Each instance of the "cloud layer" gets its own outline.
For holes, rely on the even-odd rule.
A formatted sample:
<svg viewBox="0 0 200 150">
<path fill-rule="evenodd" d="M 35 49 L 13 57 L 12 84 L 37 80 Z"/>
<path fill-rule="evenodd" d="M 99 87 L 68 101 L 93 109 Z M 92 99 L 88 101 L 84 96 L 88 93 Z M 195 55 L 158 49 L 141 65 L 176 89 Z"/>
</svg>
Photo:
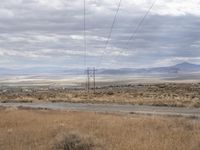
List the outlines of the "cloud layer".
<svg viewBox="0 0 200 150">
<path fill-rule="evenodd" d="M 128 67 L 140 67 L 165 66 L 184 61 L 196 63 L 200 63 L 200 0 L 158 0 L 134 38 L 127 46 L 127 41 L 135 30 L 141 19 L 155 0 L 122 0 L 122 4 L 116 20 L 110 42 L 106 49 L 105 45 L 115 12 L 119 1 L 117 0 L 86 0 L 86 16 L 87 50 L 87 66 L 107 67 L 111 68 Z M 20 68 L 36 66 L 44 66 L 49 67 L 54 66 L 70 68 L 83 68 L 84 55 L 83 38 L 83 1 L 79 0 L 22 0 L 2 0 L 0 7 L 0 67 L 10 68 Z"/>
</svg>

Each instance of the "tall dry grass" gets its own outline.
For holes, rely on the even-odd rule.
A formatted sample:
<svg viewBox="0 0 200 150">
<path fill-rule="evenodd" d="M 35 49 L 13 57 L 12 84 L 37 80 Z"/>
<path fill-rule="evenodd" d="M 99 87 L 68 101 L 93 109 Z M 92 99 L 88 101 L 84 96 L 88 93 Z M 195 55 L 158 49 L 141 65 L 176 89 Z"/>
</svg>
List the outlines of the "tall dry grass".
<svg viewBox="0 0 200 150">
<path fill-rule="evenodd" d="M 10 110 L 0 110 L 0 149 L 3 150 L 47 150 L 51 149 L 52 145 L 56 140 L 56 137 L 61 133 L 67 133 L 75 132 L 91 138 L 93 142 L 98 143 L 106 149 L 111 150 L 200 150 L 200 121 L 198 120 L 182 118 L 174 118 L 150 116 L 138 116 L 134 115 L 128 116 L 124 116 L 100 114 L 91 113 L 71 112 L 40 110 Z"/>
</svg>

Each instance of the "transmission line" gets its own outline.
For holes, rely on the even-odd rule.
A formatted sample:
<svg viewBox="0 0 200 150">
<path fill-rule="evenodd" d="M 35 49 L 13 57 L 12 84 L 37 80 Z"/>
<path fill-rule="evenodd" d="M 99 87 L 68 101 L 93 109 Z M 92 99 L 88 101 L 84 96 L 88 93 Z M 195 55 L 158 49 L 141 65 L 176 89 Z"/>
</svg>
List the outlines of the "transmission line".
<svg viewBox="0 0 200 150">
<path fill-rule="evenodd" d="M 135 30 L 128 40 L 126 44 L 126 47 L 129 45 L 131 40 L 135 40 L 136 35 L 142 25 L 146 18 L 147 17 L 154 6 L 156 4 L 157 0 L 155 0 L 147 11 L 138 24 Z"/>
<path fill-rule="evenodd" d="M 117 17 L 118 13 L 120 9 L 122 0 L 120 0 L 118 4 L 116 12 L 111 26 L 110 31 L 108 35 L 108 37 L 105 45 L 105 49 L 106 49 L 110 41 L 113 30 Z"/>
<path fill-rule="evenodd" d="M 84 11 L 83 9 L 84 13 L 84 24 L 83 22 L 84 34 L 83 32 L 84 36 L 83 34 L 84 38 L 84 44 L 83 42 L 84 46 L 84 65 L 85 69 L 87 66 L 87 62 L 86 64 L 87 58 L 87 47 L 86 43 L 87 45 L 86 40 L 86 0 L 84 0 Z"/>
<path fill-rule="evenodd" d="M 118 13 L 120 9 L 122 0 L 119 0 L 119 2 L 117 6 L 116 12 L 114 16 L 113 22 L 112 22 L 110 30 L 106 41 L 105 44 L 104 50 L 106 50 L 110 41 L 113 31 L 114 26 L 117 18 Z M 98 67 L 102 62 L 103 53 L 100 57 L 100 62 L 99 60 Z"/>
</svg>

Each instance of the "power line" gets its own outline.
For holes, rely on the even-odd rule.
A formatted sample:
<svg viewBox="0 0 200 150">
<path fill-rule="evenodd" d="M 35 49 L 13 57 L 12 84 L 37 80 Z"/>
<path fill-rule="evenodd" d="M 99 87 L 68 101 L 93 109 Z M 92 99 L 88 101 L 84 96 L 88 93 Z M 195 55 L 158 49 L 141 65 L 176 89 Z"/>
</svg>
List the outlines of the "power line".
<svg viewBox="0 0 200 150">
<path fill-rule="evenodd" d="M 108 35 L 108 37 L 105 45 L 105 49 L 106 49 L 108 45 L 111 38 L 111 37 L 113 30 L 117 17 L 121 4 L 122 0 L 120 0 L 118 4 L 116 12 L 111 26 L 110 31 Z"/>
<path fill-rule="evenodd" d="M 83 30 L 83 36 L 84 40 L 83 41 L 84 55 L 84 73 L 82 74 L 87 74 L 86 82 L 85 86 L 85 90 L 88 91 L 89 87 L 89 81 L 88 70 L 86 70 L 87 66 L 87 62 L 86 64 L 87 60 L 87 47 L 86 43 L 87 45 L 86 40 L 86 0 L 83 0 L 84 3 L 83 8 L 83 28 L 84 32 Z"/>
<path fill-rule="evenodd" d="M 131 40 L 135 39 L 135 37 L 140 28 L 144 22 L 146 18 L 147 17 L 154 6 L 156 4 L 157 0 L 155 0 L 147 11 L 138 24 L 135 30 L 128 40 L 126 44 L 126 47 L 128 47 L 128 44 L 129 46 Z M 115 23 L 117 18 L 118 13 L 120 9 L 122 0 L 120 0 L 115 14 L 112 25 L 111 26 L 109 34 L 105 45 L 105 49 L 107 49 L 107 47 L 110 41 L 114 26 Z M 103 55 L 102 55 L 98 64 L 98 66 L 102 63 Z"/>
<path fill-rule="evenodd" d="M 146 18 L 147 17 L 154 6 L 156 4 L 157 0 L 155 0 L 147 11 L 138 24 L 135 30 L 128 40 L 126 44 L 126 47 L 129 45 L 131 40 L 135 39 L 136 35 L 143 23 Z"/>
<path fill-rule="evenodd" d="M 95 93 L 96 85 L 96 81 L 95 76 L 96 78 L 96 71 L 94 67 L 91 71 L 89 68 L 87 68 L 87 47 L 86 34 L 86 0 L 84 0 L 84 7 L 83 9 L 84 13 L 83 11 L 84 15 L 84 24 L 83 22 L 84 34 L 83 32 L 84 36 L 83 34 L 84 38 L 84 44 L 83 42 L 84 46 L 84 66 L 85 68 L 84 75 L 86 72 L 87 76 L 86 74 L 87 78 L 86 79 L 85 89 L 89 94 L 90 88 L 90 79 L 91 75 L 93 78 L 93 85 L 94 95 Z M 86 67 L 87 69 L 86 71 Z"/>
<path fill-rule="evenodd" d="M 109 32 L 105 45 L 104 50 L 106 50 L 111 38 L 113 30 L 117 17 L 118 13 L 120 9 L 122 0 L 120 0 L 118 4 L 114 18 Z M 103 53 L 100 57 L 100 62 L 99 60 L 98 67 L 102 62 Z"/>
<path fill-rule="evenodd" d="M 125 45 L 126 49 L 129 45 L 131 40 L 135 40 L 136 35 L 140 28 L 144 22 L 146 18 L 147 17 L 154 6 L 156 4 L 157 0 L 154 0 L 152 4 L 143 17 L 142 17 L 135 30 L 128 40 Z"/>
<path fill-rule="evenodd" d="M 84 0 L 84 22 L 83 27 L 84 25 L 83 29 L 84 27 L 84 66 L 86 69 L 87 66 L 87 62 L 86 64 L 87 58 L 87 47 L 86 43 L 87 45 L 86 40 L 86 0 Z"/>
</svg>

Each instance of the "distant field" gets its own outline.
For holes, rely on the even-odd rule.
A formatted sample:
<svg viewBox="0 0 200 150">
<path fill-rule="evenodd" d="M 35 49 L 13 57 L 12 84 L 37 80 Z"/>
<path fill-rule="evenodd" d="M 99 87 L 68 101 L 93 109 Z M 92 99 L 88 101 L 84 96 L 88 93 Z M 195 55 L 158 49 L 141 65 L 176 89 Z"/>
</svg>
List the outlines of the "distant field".
<svg viewBox="0 0 200 150">
<path fill-rule="evenodd" d="M 3 103 L 10 102 L 70 102 L 93 103 L 112 103 L 131 104 L 146 105 L 163 106 L 186 107 L 200 107 L 200 83 L 179 83 L 173 82 L 175 83 L 138 83 L 121 85 L 116 83 L 111 86 L 106 86 L 97 88 L 94 94 L 92 89 L 88 94 L 83 88 L 75 88 L 53 87 L 45 86 L 23 87 L 16 87 L 12 86 L 12 87 L 5 86 L 0 88 L 0 102 L 5 102 Z"/>
<path fill-rule="evenodd" d="M 91 89 L 90 93 L 85 93 L 85 85 L 86 77 L 83 75 L 74 75 L 61 74 L 57 75 L 35 75 L 13 76 L 14 75 L 6 76 L 0 76 L 0 102 L 62 102 L 103 103 L 120 103 L 124 104 L 128 103 L 131 104 L 163 106 L 194 107 L 200 107 L 200 74 L 179 74 L 163 75 L 155 74 L 151 76 L 143 75 L 138 76 L 136 75 L 97 75 L 96 82 L 97 89 L 95 95 Z M 91 87 L 92 89 L 92 82 Z"/>
<path fill-rule="evenodd" d="M 28 86 L 26 87 L 39 86 L 62 87 L 67 88 L 83 88 L 86 80 L 86 75 L 78 75 L 58 74 L 42 74 L 38 75 L 1 75 L 0 78 L 0 86 L 16 86 L 21 87 Z M 191 74 L 173 74 L 169 75 L 163 74 L 157 74 L 147 75 L 143 74 L 137 75 L 101 75 L 97 74 L 96 77 L 97 86 L 101 86 L 120 85 L 129 84 L 140 83 L 144 84 L 145 83 L 163 83 L 167 82 L 184 83 L 199 82 L 200 80 L 200 73 L 196 73 Z"/>
<path fill-rule="evenodd" d="M 18 110 L 11 108 L 12 109 L 0 110 L 0 149 L 5 150 L 25 150 L 29 149 L 38 150 L 46 150 L 55 149 L 55 146 L 63 146 L 63 144 L 77 143 L 87 150 L 132 150 L 130 149 L 145 150 L 149 149 L 156 150 L 170 150 L 174 149 L 179 150 L 200 150 L 200 121 L 193 119 L 175 118 L 147 116 L 123 116 L 89 113 L 56 111 L 34 110 Z"/>
</svg>

